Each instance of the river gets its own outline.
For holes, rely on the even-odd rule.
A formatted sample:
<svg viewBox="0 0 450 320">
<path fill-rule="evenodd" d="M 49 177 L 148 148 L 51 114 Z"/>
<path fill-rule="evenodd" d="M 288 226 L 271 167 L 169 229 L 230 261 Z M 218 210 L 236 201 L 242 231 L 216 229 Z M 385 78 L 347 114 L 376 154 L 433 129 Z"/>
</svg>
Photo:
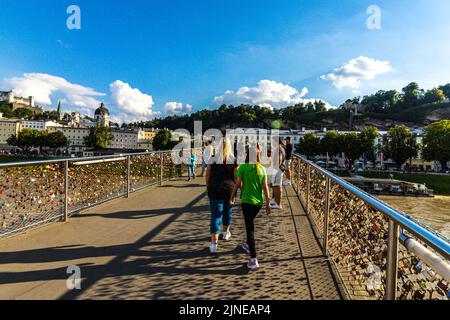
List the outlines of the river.
<svg viewBox="0 0 450 320">
<path fill-rule="evenodd" d="M 450 238 L 450 196 L 437 196 L 433 198 L 398 197 L 394 196 L 380 196 L 379 198 L 397 208 L 426 224 Z"/>
</svg>

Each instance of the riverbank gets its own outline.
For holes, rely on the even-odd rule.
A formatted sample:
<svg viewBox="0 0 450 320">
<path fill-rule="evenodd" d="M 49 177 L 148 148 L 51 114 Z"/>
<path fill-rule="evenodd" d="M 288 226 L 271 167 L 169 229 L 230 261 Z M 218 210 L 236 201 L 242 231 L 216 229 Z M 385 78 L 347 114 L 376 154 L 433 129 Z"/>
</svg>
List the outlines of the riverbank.
<svg viewBox="0 0 450 320">
<path fill-rule="evenodd" d="M 392 173 L 395 180 L 398 180 L 415 183 L 425 184 L 428 188 L 433 190 L 435 195 L 450 196 L 450 175 L 429 174 L 417 173 Z M 384 179 L 390 179 L 390 172 L 384 172 L 366 171 L 361 173 L 356 174 L 367 178 Z M 340 177 L 351 177 L 347 170 L 330 170 L 334 173 Z"/>
<path fill-rule="evenodd" d="M 450 196 L 450 175 L 437 175 L 429 174 L 407 173 L 393 173 L 394 179 L 399 180 L 415 183 L 419 183 L 424 184 L 429 188 L 433 190 L 435 195 Z M 389 179 L 389 173 L 381 172 L 366 172 L 362 173 L 359 173 L 359 175 L 369 178 L 376 178 Z"/>
</svg>

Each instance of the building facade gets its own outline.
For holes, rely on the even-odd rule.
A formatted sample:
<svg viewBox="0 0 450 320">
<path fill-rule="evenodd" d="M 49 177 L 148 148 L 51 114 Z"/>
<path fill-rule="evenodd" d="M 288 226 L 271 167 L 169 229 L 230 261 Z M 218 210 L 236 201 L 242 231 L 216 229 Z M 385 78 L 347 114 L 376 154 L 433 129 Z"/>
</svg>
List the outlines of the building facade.
<svg viewBox="0 0 450 320">
<path fill-rule="evenodd" d="M 5 149 L 9 149 L 9 147 L 7 143 L 8 138 L 19 133 L 20 129 L 20 124 L 21 123 L 16 120 L 12 120 L 6 119 L 0 117 L 0 148 Z"/>
</svg>

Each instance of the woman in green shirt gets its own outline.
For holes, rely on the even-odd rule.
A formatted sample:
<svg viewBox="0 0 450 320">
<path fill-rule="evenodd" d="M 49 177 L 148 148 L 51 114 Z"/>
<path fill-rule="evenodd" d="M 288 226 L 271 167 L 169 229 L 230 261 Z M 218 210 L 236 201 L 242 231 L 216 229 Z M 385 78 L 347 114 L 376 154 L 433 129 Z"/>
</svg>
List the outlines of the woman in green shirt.
<svg viewBox="0 0 450 320">
<path fill-rule="evenodd" d="M 254 270 L 259 268 L 256 252 L 255 239 L 254 235 L 255 231 L 254 220 L 264 205 L 265 205 L 267 214 L 270 215 L 271 211 L 270 205 L 269 190 L 267 182 L 267 176 L 265 168 L 260 164 L 260 147 L 258 146 L 248 149 L 246 153 L 246 163 L 239 166 L 237 173 L 237 179 L 230 201 L 233 205 L 235 201 L 235 195 L 238 189 L 241 189 L 241 195 L 242 209 L 245 221 L 247 237 L 247 243 L 243 244 L 242 248 L 249 253 L 251 257 L 247 266 L 249 269 Z M 250 163 L 250 154 L 256 154 L 256 163 Z"/>
</svg>

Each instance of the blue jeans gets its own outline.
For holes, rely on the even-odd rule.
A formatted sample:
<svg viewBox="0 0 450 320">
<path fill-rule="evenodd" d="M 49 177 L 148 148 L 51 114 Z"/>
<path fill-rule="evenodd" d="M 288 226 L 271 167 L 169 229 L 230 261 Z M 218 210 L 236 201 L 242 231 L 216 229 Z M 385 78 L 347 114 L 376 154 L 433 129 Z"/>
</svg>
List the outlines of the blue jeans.
<svg viewBox="0 0 450 320">
<path fill-rule="evenodd" d="M 232 206 L 228 200 L 218 200 L 210 199 L 211 215 L 210 234 L 220 234 L 220 230 L 221 224 L 225 226 L 230 226 L 232 222 Z"/>
<path fill-rule="evenodd" d="M 194 178 L 195 180 L 196 176 L 195 171 L 195 166 L 191 165 L 188 165 L 188 172 L 189 178 Z"/>
</svg>

